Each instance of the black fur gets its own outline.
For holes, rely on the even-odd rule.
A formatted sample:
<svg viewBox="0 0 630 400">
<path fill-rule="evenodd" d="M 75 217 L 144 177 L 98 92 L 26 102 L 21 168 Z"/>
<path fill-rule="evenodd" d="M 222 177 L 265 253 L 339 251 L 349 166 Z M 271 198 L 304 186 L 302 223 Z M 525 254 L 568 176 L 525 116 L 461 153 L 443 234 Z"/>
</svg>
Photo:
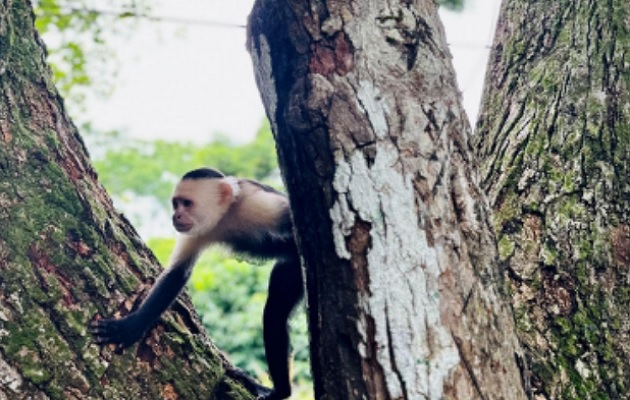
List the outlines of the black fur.
<svg viewBox="0 0 630 400">
<path fill-rule="evenodd" d="M 261 259 L 276 259 L 280 260 L 297 259 L 297 250 L 293 234 L 293 227 L 291 218 L 288 209 L 287 209 L 273 229 L 265 228 L 257 229 L 253 229 L 246 232 L 235 232 L 225 239 L 224 243 L 228 245 L 234 252 Z"/>
<path fill-rule="evenodd" d="M 299 260 L 278 261 L 273 268 L 269 281 L 268 296 L 263 315 L 263 331 L 265 350 L 269 371 L 274 384 L 273 393 L 261 398 L 267 400 L 288 398 L 291 393 L 290 366 L 290 342 L 288 321 L 294 309 L 302 298 L 304 292 L 302 273 Z"/>
<path fill-rule="evenodd" d="M 257 181 L 252 180 L 248 179 L 241 179 L 241 180 L 253 185 L 254 186 L 258 187 L 267 192 L 273 193 L 286 197 L 286 195 L 270 186 L 264 184 Z"/>
<path fill-rule="evenodd" d="M 201 179 L 206 179 L 225 178 L 225 175 L 221 172 L 217 170 L 209 168 L 200 168 L 187 172 L 182 178 L 182 180 L 187 180 L 192 179 L 190 180 Z"/>
</svg>

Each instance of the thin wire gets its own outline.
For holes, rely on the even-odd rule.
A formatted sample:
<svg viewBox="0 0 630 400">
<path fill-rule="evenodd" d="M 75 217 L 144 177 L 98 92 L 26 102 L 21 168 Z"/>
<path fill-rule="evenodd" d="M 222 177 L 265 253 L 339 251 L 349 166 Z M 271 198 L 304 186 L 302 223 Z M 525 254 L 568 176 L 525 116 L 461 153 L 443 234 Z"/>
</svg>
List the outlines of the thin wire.
<svg viewBox="0 0 630 400">
<path fill-rule="evenodd" d="M 112 16 L 119 18 L 129 18 L 144 19 L 153 22 L 158 22 L 173 23 L 189 25 L 207 26 L 225 28 L 230 28 L 243 29 L 247 27 L 245 25 L 220 21 L 189 18 L 183 18 L 163 16 L 154 16 L 132 12 L 121 12 L 112 10 L 80 8 L 65 6 L 59 7 L 66 12 L 84 14 L 92 14 Z M 41 3 L 40 6 L 44 11 L 47 8 L 46 3 Z"/>
<path fill-rule="evenodd" d="M 123 12 L 111 10 L 80 8 L 72 7 L 64 5 L 59 7 L 67 12 L 83 14 L 94 14 L 112 16 L 119 18 L 129 18 L 144 19 L 153 22 L 157 22 L 174 23 L 186 25 L 193 25 L 226 28 L 245 29 L 246 25 L 215 20 L 198 19 L 190 18 L 183 18 L 164 16 L 155 16 L 127 11 Z M 469 48 L 478 48 L 489 49 L 491 46 L 491 42 L 493 31 L 490 31 L 490 44 L 483 45 L 475 43 L 457 42 L 448 44 L 452 47 Z M 45 2 L 40 2 L 39 7 L 43 10 L 50 9 L 53 7 L 47 6 Z"/>
</svg>

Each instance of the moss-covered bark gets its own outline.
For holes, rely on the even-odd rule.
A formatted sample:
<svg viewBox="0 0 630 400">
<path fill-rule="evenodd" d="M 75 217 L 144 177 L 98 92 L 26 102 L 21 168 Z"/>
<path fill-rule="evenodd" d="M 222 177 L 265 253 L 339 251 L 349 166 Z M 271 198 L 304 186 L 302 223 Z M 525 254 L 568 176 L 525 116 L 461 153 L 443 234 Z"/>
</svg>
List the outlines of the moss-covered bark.
<svg viewBox="0 0 630 400">
<path fill-rule="evenodd" d="M 550 0 L 506 0 L 503 6 L 489 67 L 482 109 L 474 140 L 481 164 L 483 182 L 495 211 L 494 225 L 498 235 L 501 259 L 511 282 L 519 332 L 530 362 L 534 393 L 544 398 L 589 399 L 630 398 L 630 189 L 630 3 L 626 0 L 588 1 Z"/>
<path fill-rule="evenodd" d="M 140 344 L 119 355 L 91 343 L 85 327 L 96 314 L 109 314 L 123 303 L 122 308 L 129 308 L 132 304 L 123 300 L 158 271 L 158 264 L 125 219 L 116 212 L 103 188 L 99 185 L 80 137 L 64 111 L 63 103 L 52 84 L 43 48 L 34 30 L 30 3 L 23 0 L 1 0 L 0 5 L 0 399 L 170 399 L 251 398 L 230 375 L 231 368 L 218 354 L 204 334 L 187 300 L 178 304 L 178 313 L 173 313 Z"/>
</svg>

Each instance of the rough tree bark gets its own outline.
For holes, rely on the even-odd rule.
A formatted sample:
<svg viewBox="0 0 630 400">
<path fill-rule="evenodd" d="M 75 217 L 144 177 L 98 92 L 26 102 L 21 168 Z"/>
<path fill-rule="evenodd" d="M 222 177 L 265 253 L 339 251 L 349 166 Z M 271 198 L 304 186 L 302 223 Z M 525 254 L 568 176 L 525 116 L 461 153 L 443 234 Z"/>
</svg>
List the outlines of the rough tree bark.
<svg viewBox="0 0 630 400">
<path fill-rule="evenodd" d="M 494 224 L 499 240 L 500 255 L 511 284 L 519 334 L 532 369 L 535 398 L 592 399 L 613 399 L 630 398 L 630 216 L 630 71 L 630 3 L 626 0 L 549 1 L 507 0 L 503 6 L 491 58 L 481 114 L 474 140 L 482 165 L 483 183 L 495 212 Z"/>
<path fill-rule="evenodd" d="M 525 398 L 511 310 L 505 306 L 495 241 L 489 221 L 487 204 L 477 185 L 468 144 L 469 129 L 462 108 L 442 28 L 433 1 L 352 1 L 258 0 L 250 18 L 249 46 L 257 75 L 257 80 L 276 138 L 282 172 L 289 191 L 298 238 L 306 268 L 312 356 L 316 399 L 520 399 Z"/>
<path fill-rule="evenodd" d="M 109 198 L 97 180 L 80 137 L 63 108 L 63 104 L 51 82 L 51 74 L 44 60 L 45 53 L 34 30 L 30 3 L 20 0 L 0 1 L 0 399 L 172 399 L 252 398 L 232 377 L 230 367 L 218 354 L 204 334 L 192 335 L 202 329 L 187 299 L 177 305 L 178 310 L 157 327 L 145 341 L 120 355 L 92 344 L 86 332 L 87 323 L 98 313 L 108 314 L 117 309 L 128 309 L 132 302 L 123 300 L 144 282 L 158 273 L 158 265 L 127 221 L 116 213 Z"/>
</svg>

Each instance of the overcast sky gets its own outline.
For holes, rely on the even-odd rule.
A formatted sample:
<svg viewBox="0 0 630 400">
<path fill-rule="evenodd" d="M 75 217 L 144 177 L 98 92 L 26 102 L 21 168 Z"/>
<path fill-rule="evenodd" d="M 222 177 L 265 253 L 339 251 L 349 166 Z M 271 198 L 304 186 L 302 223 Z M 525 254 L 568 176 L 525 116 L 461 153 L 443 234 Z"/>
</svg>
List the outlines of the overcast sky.
<svg viewBox="0 0 630 400">
<path fill-rule="evenodd" d="M 134 137 L 209 140 L 213 133 L 223 133 L 239 141 L 245 141 L 253 137 L 264 116 L 264 111 L 254 81 L 251 60 L 245 49 L 245 28 L 226 27 L 213 24 L 218 22 L 234 25 L 244 25 L 253 0 L 161 0 L 155 7 L 154 12 L 156 16 L 208 22 L 204 24 L 143 21 L 132 37 L 115 44 L 121 63 L 120 75 L 114 94 L 106 100 L 89 98 L 87 103 L 88 119 L 101 130 L 120 129 Z M 469 117 L 476 119 L 482 84 L 500 0 L 468 0 L 464 11 L 459 13 L 441 12 L 465 104 Z"/>
</svg>

